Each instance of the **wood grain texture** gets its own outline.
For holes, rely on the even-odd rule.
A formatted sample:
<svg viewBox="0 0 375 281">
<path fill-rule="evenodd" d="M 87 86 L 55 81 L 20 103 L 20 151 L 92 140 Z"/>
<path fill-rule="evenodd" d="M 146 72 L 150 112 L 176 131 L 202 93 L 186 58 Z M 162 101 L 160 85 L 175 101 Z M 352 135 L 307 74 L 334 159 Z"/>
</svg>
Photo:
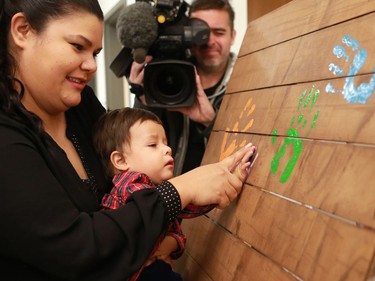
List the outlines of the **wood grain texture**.
<svg viewBox="0 0 375 281">
<path fill-rule="evenodd" d="M 370 99 L 366 104 L 349 104 L 341 94 L 327 94 L 324 90 L 327 84 L 332 83 L 336 88 L 344 84 L 345 77 L 331 80 L 317 81 L 313 83 L 301 83 L 288 86 L 281 86 L 270 89 L 253 90 L 225 96 L 214 127 L 216 131 L 244 132 L 256 134 L 271 135 L 276 128 L 278 135 L 285 135 L 290 127 L 294 127 L 298 129 L 300 137 L 305 138 L 354 143 L 370 144 L 375 145 L 375 98 Z M 320 92 L 313 108 L 311 100 L 307 107 L 298 108 L 301 97 L 305 91 L 310 92 L 312 87 Z M 291 125 L 293 119 L 302 115 L 309 124 L 304 128 L 296 122 Z M 357 83 L 362 83 L 370 80 L 372 75 L 357 76 Z M 312 130 L 310 126 L 318 110 L 319 115 Z M 307 101 L 307 93 L 303 101 Z"/>
<path fill-rule="evenodd" d="M 239 54 L 240 57 L 247 54 L 275 45 L 279 43 L 317 31 L 367 14 L 375 11 L 375 0 L 358 0 L 354 1 L 342 0 L 308 0 L 300 1 L 296 0 L 286 4 L 280 8 L 272 12 L 249 23 Z"/>
<path fill-rule="evenodd" d="M 287 163 L 293 155 L 293 149 L 288 147 L 284 156 L 280 160 L 279 169 L 274 175 L 271 171 L 271 161 L 285 140 L 285 137 L 279 137 L 273 146 L 271 136 L 261 136 L 249 134 L 229 134 L 221 132 L 214 132 L 211 137 L 203 160 L 203 164 L 215 162 L 220 160 L 221 151 L 225 151 L 225 148 L 236 141 L 236 150 L 249 142 L 255 143 L 260 154 L 247 180 L 248 184 L 267 190 L 323 211 L 331 213 L 354 222 L 362 224 L 375 230 L 375 173 L 375 147 L 310 140 L 302 140 L 303 148 L 295 167 L 286 183 L 280 183 L 280 177 Z"/>
<path fill-rule="evenodd" d="M 223 227 L 227 228 L 237 240 L 246 242 L 269 259 L 285 267 L 303 280 L 365 280 L 367 273 L 370 269 L 369 265 L 373 256 L 375 235 L 373 231 L 364 228 L 360 228 L 303 206 L 258 189 L 246 186 L 238 201 L 234 203 L 232 208 L 228 208 L 224 211 L 215 211 L 209 215 Z M 234 256 L 229 251 L 215 252 L 214 256 Z M 210 236 L 216 236 L 216 233 L 210 233 Z M 221 271 L 220 267 L 216 267 L 217 271 Z M 194 235 L 190 234 L 189 239 Z M 258 280 L 254 278 L 248 280 Z"/>
<path fill-rule="evenodd" d="M 276 263 L 261 254 L 226 230 L 205 217 L 201 217 L 193 220 L 184 220 L 182 224 L 185 232 L 189 238 L 188 239 L 189 255 L 188 260 L 194 258 L 195 263 L 199 264 L 205 272 L 197 270 L 191 271 L 191 267 L 185 267 L 184 263 L 180 261 L 177 267 L 179 272 L 181 272 L 185 280 L 202 280 L 208 276 L 213 280 L 225 281 L 230 280 L 246 281 L 251 280 L 266 281 L 270 280 L 291 281 L 296 280 L 293 276 Z M 198 233 L 203 235 L 196 235 Z"/>
<path fill-rule="evenodd" d="M 340 65 L 347 75 L 352 61 L 347 62 L 338 59 L 333 53 L 333 48 L 337 45 L 342 44 L 342 38 L 348 34 L 360 42 L 360 48 L 366 48 L 368 54 L 375 54 L 375 24 L 375 12 L 370 14 L 353 19 L 338 25 L 299 37 L 258 51 L 239 58 L 237 60 L 228 86 L 227 93 L 239 92 L 248 90 L 264 88 L 307 82 L 313 82 L 321 80 L 335 78 L 329 68 L 330 63 L 335 63 Z M 374 73 L 374 56 L 369 56 L 366 62 L 356 75 Z M 351 56 L 351 61 L 357 51 L 351 51 L 349 47 L 348 52 Z"/>
<path fill-rule="evenodd" d="M 254 20 L 270 12 L 287 3 L 291 1 L 292 0 L 273 0 L 251 1 L 252 0 L 248 1 L 248 20 L 249 22 Z"/>
</svg>

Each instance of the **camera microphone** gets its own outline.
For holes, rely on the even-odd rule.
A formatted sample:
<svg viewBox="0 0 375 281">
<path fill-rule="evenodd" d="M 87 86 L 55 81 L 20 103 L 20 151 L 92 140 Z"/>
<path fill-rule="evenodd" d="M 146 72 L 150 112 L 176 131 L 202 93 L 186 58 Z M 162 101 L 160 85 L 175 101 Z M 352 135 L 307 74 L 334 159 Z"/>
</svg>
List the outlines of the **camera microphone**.
<svg viewBox="0 0 375 281">
<path fill-rule="evenodd" d="M 133 59 L 138 63 L 143 63 L 150 47 L 156 39 L 158 35 L 158 25 L 154 15 L 152 6 L 145 2 L 135 2 L 135 3 L 127 6 L 122 10 L 118 18 L 116 25 L 118 38 L 125 48 L 133 49 Z"/>
</svg>

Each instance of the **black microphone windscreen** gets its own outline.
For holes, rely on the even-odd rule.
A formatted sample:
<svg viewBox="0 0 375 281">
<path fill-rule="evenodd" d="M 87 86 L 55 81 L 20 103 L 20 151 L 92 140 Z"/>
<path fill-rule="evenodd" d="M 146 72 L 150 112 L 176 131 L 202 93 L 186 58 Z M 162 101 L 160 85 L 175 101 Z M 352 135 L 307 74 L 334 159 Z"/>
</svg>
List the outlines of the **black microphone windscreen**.
<svg viewBox="0 0 375 281">
<path fill-rule="evenodd" d="M 135 2 L 135 3 L 124 7 L 119 16 L 117 20 L 116 29 L 117 27 L 117 33 L 119 40 L 125 47 L 130 48 L 143 48 L 148 49 L 153 43 L 156 40 L 158 31 L 158 26 L 157 22 L 153 13 L 153 9 L 151 5 L 145 2 Z"/>
</svg>

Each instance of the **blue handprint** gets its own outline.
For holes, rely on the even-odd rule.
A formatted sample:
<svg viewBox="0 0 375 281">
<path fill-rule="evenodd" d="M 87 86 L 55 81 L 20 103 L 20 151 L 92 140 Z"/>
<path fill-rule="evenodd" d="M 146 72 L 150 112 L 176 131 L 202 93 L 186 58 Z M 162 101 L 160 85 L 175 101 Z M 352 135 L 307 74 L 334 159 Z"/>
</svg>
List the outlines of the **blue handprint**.
<svg viewBox="0 0 375 281">
<path fill-rule="evenodd" d="M 365 104 L 374 92 L 375 88 L 375 73 L 372 77 L 369 83 L 362 83 L 357 88 L 354 84 L 354 77 L 359 71 L 362 67 L 367 58 L 367 51 L 364 49 L 357 50 L 359 49 L 359 45 L 358 41 L 346 34 L 342 39 L 342 41 L 347 47 L 351 47 L 352 51 L 358 51 L 355 55 L 346 78 L 343 90 L 335 90 L 332 84 L 328 83 L 325 89 L 327 93 L 339 93 L 343 94 L 344 98 L 350 103 L 360 103 Z M 344 58 L 346 63 L 349 61 L 350 57 L 343 46 L 338 45 L 334 47 L 333 52 L 339 59 Z M 344 76 L 344 71 L 340 67 L 332 63 L 329 66 L 329 70 L 335 75 Z"/>
</svg>

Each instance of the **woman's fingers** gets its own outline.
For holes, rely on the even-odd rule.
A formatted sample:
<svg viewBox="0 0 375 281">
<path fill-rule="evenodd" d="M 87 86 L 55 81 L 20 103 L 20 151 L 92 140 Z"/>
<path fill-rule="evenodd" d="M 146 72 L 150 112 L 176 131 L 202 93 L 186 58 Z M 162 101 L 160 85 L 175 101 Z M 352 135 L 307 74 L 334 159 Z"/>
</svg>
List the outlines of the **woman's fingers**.
<svg viewBox="0 0 375 281">
<path fill-rule="evenodd" d="M 241 190 L 243 184 L 238 179 L 234 177 L 234 179 L 232 180 L 236 181 L 236 183 L 228 184 L 225 189 L 225 193 L 224 195 L 220 197 L 219 203 L 217 204 L 217 208 L 219 209 L 223 209 L 227 207 L 239 194 Z"/>
<path fill-rule="evenodd" d="M 254 163 L 257 158 L 258 154 L 256 151 L 256 147 L 252 145 L 251 150 L 250 150 L 244 155 L 240 162 L 234 170 L 233 173 L 238 176 L 239 179 L 244 182 L 248 176 L 250 172 L 250 169 Z"/>
<path fill-rule="evenodd" d="M 226 198 L 222 198 L 222 201 L 218 204 L 218 208 L 224 208 L 228 206 L 238 195 L 242 191 L 243 183 L 248 176 L 251 164 L 249 160 L 255 152 L 256 148 L 250 143 L 235 153 L 223 160 L 223 165 L 226 165 L 226 169 L 231 172 L 228 176 L 228 184 L 225 190 L 226 194 Z"/>
<path fill-rule="evenodd" d="M 222 163 L 225 167 L 225 168 L 229 170 L 231 172 L 233 172 L 240 163 L 240 162 L 249 151 L 251 151 L 253 146 L 252 143 L 248 143 L 247 145 L 231 155 L 226 158 L 219 163 Z"/>
</svg>

